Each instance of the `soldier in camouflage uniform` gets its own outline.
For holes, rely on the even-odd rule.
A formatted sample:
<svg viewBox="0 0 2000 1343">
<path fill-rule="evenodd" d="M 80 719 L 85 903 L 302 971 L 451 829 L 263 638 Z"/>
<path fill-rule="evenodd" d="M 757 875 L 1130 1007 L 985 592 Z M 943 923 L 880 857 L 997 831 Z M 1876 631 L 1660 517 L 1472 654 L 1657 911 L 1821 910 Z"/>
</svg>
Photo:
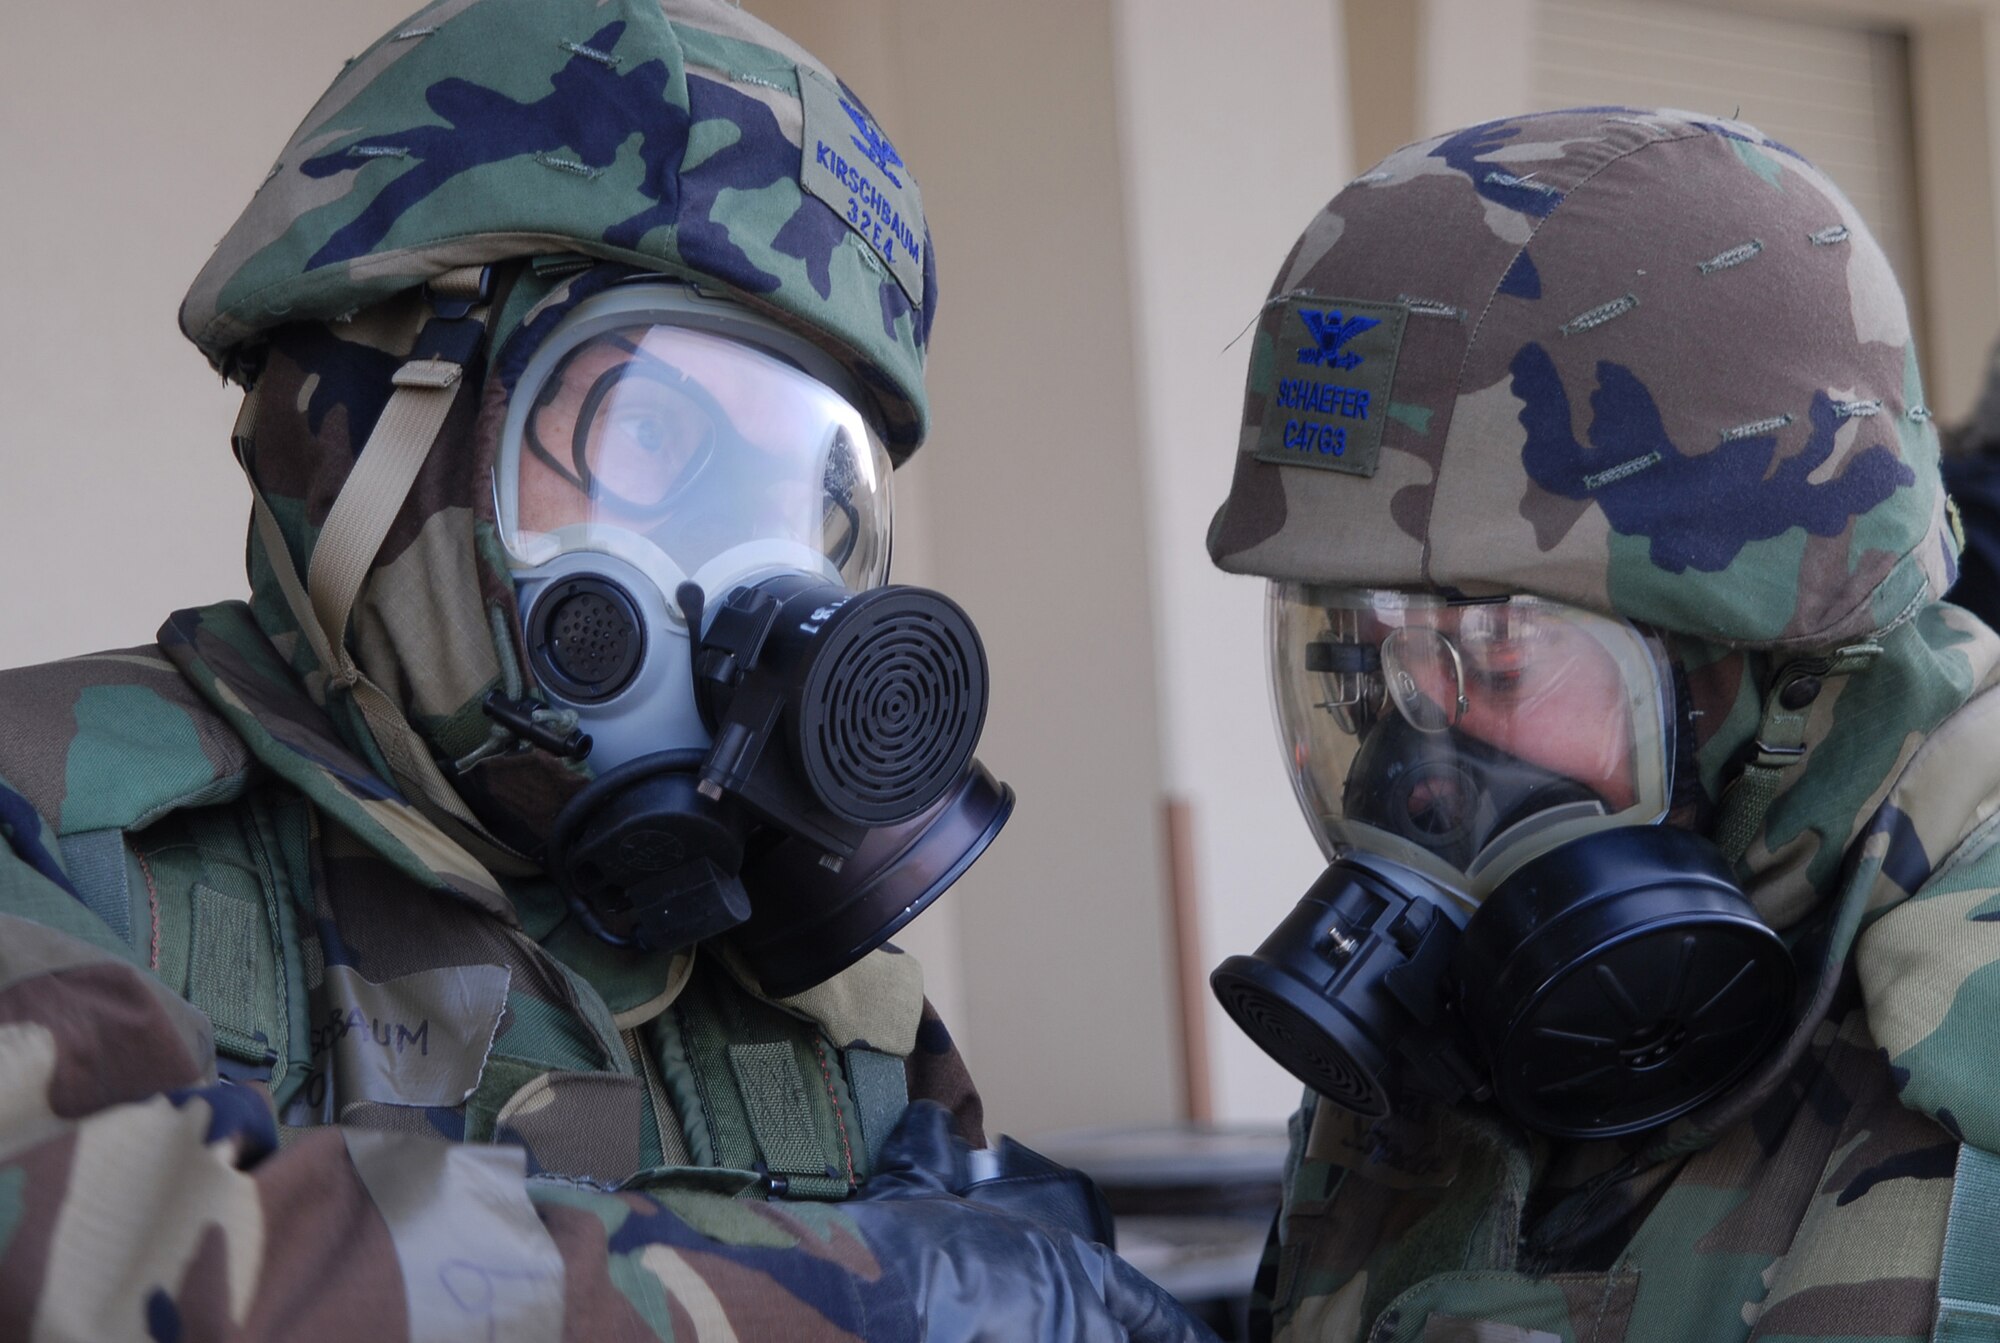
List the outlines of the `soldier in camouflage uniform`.
<svg viewBox="0 0 2000 1343">
<path fill-rule="evenodd" d="M 1665 649 L 1679 684 L 1680 769 L 1663 824 L 1712 835 L 1757 913 L 1787 944 L 1799 986 L 1770 1047 L 1732 1084 L 1670 1123 L 1609 1139 L 1551 1139 L 1491 1104 L 1399 1102 L 1385 1119 L 1361 1119 L 1309 1091 L 1295 1122 L 1284 1204 L 1260 1283 L 1267 1325 L 1279 1339 L 1512 1343 L 2000 1337 L 2000 1252 L 1992 1223 L 2000 1120 L 1993 1021 L 2000 1016 L 2000 693 L 2000 638 L 1944 601 L 1959 547 L 1901 290 L 1851 203 L 1801 156 L 1743 124 L 1682 113 L 1598 108 L 1498 120 L 1403 148 L 1351 182 L 1315 217 L 1279 270 L 1257 330 L 1233 484 L 1207 539 L 1219 567 L 1290 583 L 1398 590 L 1459 602 L 1522 594 L 1631 622 Z M 1350 328 L 1332 344 L 1369 361 L 1347 379 L 1371 394 L 1367 414 L 1313 391 L 1328 353 L 1305 314 Z"/>
<path fill-rule="evenodd" d="M 153 645 L 0 673 L 0 1338 L 506 1339 L 1203 1337 L 1165 1296 L 1074 1227 L 1089 1202 L 1067 1174 L 1007 1145 L 974 1168 L 980 1105 L 912 959 L 883 949 L 808 991 L 777 1000 L 726 949 L 660 954 L 611 946 L 580 930 L 538 860 L 552 820 L 592 771 L 530 743 L 565 738 L 562 715 L 535 709 L 510 562 L 496 533 L 494 452 L 511 385 L 540 338 L 580 301 L 638 273 L 683 280 L 797 334 L 845 371 L 872 432 L 900 464 L 925 437 L 922 361 L 938 292 L 915 182 L 859 102 L 807 53 L 723 0 L 437 0 L 351 62 L 299 129 L 185 300 L 183 330 L 247 395 L 233 444 L 254 491 L 249 600 L 174 613 Z M 344 489 L 392 439 L 418 450 L 366 508 Z M 496 690 L 517 708 L 513 727 L 481 710 Z M 377 520 L 364 545 L 344 508 Z"/>
</svg>

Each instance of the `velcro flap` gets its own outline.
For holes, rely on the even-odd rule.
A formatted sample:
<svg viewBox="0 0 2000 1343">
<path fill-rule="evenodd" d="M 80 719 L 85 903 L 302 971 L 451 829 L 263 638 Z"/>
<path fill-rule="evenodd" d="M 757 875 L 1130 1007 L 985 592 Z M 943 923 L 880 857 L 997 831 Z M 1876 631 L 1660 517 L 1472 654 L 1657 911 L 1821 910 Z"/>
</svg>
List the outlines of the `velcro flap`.
<svg viewBox="0 0 2000 1343">
<path fill-rule="evenodd" d="M 1375 474 L 1407 312 L 1401 305 L 1295 295 L 1279 306 L 1272 359 L 1252 370 L 1249 397 L 1261 398 L 1265 409 L 1255 457 L 1264 462 L 1342 472 L 1370 478 Z"/>
<path fill-rule="evenodd" d="M 903 1059 L 866 1049 L 854 1048 L 845 1051 L 843 1058 L 849 1086 L 859 1117 L 870 1171 L 878 1164 L 883 1145 L 908 1105 L 907 1075 Z"/>
<path fill-rule="evenodd" d="M 746 1106 L 756 1141 L 768 1168 L 776 1173 L 794 1176 L 828 1177 L 834 1174 L 820 1145 L 815 1119 L 793 1045 L 783 1042 L 732 1044 L 727 1051 Z"/>
<path fill-rule="evenodd" d="M 190 960 L 188 999 L 211 1019 L 218 1049 L 246 1062 L 266 1062 L 273 1057 L 270 1017 L 274 1016 L 275 957 L 268 944 L 263 906 L 223 894 L 200 882 L 193 887 L 192 945 L 201 953 Z"/>
</svg>

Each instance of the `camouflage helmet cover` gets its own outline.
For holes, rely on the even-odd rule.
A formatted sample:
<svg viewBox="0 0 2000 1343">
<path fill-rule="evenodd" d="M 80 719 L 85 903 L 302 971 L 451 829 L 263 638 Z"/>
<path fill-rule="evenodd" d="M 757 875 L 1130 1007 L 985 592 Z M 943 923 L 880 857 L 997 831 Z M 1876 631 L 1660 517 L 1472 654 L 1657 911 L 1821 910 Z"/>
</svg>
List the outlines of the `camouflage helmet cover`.
<svg viewBox="0 0 2000 1343">
<path fill-rule="evenodd" d="M 898 463 L 922 442 L 928 417 L 921 369 L 937 292 L 933 260 L 915 181 L 866 108 L 824 66 L 788 39 L 724 0 L 437 0 L 351 61 L 294 134 L 250 205 L 222 241 L 183 302 L 181 327 L 219 369 L 232 370 L 241 348 L 282 323 L 337 320 L 457 267 L 545 253 L 577 253 L 709 283 L 804 330 L 841 360 L 863 388 Z"/>
<path fill-rule="evenodd" d="M 1223 569 L 1285 579 L 1381 587 L 1532 592 L 1733 646 L 1806 649 L 1860 640 L 1895 624 L 1950 585 L 1956 557 L 1903 296 L 1884 256 L 1847 198 L 1800 156 L 1746 125 L 1678 111 L 1570 110 L 1495 121 L 1403 148 L 1347 185 L 1313 220 L 1281 267 L 1258 322 L 1233 485 L 1209 532 L 1210 554 Z"/>
</svg>

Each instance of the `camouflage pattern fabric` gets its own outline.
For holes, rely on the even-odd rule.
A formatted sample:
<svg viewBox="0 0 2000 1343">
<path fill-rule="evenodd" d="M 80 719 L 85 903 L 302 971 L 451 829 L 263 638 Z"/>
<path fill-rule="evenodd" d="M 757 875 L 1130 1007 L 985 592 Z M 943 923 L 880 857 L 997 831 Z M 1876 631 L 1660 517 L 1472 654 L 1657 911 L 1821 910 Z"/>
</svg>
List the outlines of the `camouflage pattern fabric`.
<svg viewBox="0 0 2000 1343">
<path fill-rule="evenodd" d="M 622 953 L 568 929 L 547 881 L 488 874 L 389 789 L 340 740 L 239 604 L 178 613 L 152 646 L 0 674 L 0 1074 L 0 1333 L 53 1338 L 348 1337 L 360 1312 L 385 1337 L 854 1337 L 917 1332 L 916 1303 L 833 1204 L 762 1202 L 784 1168 L 793 1194 L 840 1198 L 872 1170 L 848 1063 L 858 1049 L 904 1059 L 909 1092 L 952 1109 L 962 1134 L 980 1142 L 977 1097 L 909 958 L 884 951 L 803 997 L 773 1004 L 716 956 L 660 958 Z M 785 1154 L 751 1123 L 728 1060 L 731 1045 L 781 1051 L 802 1111 Z M 126 875 L 71 872 L 76 836 L 115 834 Z M 129 906 L 122 933 L 103 918 L 107 885 Z"/>
<path fill-rule="evenodd" d="M 2000 1007 L 2000 851 L 1993 848 L 2000 770 L 1990 748 L 2000 713 L 2000 636 L 1939 597 L 1954 579 L 1957 545 L 1900 290 L 1854 209 L 1821 173 L 1750 126 L 1682 113 L 1608 108 L 1508 118 L 1405 147 L 1346 186 L 1313 221 L 1280 270 L 1259 324 L 1232 487 L 1208 538 L 1222 568 L 1283 579 L 1480 594 L 1525 591 L 1628 617 L 1659 632 L 1687 681 L 1694 779 L 1668 823 L 1711 827 L 1785 669 L 1861 647 L 1867 669 L 1828 677 L 1803 710 L 1803 761 L 1789 768 L 1736 872 L 1761 915 L 1786 934 L 1806 986 L 1790 1039 L 1735 1090 L 1660 1131 L 1617 1142 L 1549 1143 L 1472 1106 L 1360 1125 L 1310 1097 L 1298 1118 L 1285 1209 L 1262 1284 L 1277 1337 L 1300 1340 L 1923 1339 L 1929 1334 L 1957 1144 L 2000 1145 L 1990 1023 Z"/>
<path fill-rule="evenodd" d="M 1880 250 L 1838 188 L 1791 151 L 1741 123 L 1614 108 L 1492 122 L 1400 150 L 1347 186 L 1311 223 L 1280 270 L 1257 328 L 1236 478 L 1208 538 L 1212 557 L 1228 571 L 1380 586 L 1528 591 L 1742 647 L 1823 647 L 1859 639 L 1893 624 L 1949 586 L 1953 560 L 1935 468 L 1937 446 L 1901 294 Z M 1287 392 L 1317 365 L 1318 342 L 1280 339 L 1292 312 L 1334 313 L 1355 300 L 1405 313 L 1390 394 L 1326 417 L 1286 406 Z M 1269 421 L 1379 429 L 1380 457 L 1372 476 L 1311 469 L 1317 449 L 1282 465 L 1256 453 Z M 1632 202 L 1672 200 L 1700 207 L 1643 211 Z"/>
<path fill-rule="evenodd" d="M 978 1097 L 911 959 L 887 947 L 805 994 L 774 1001 L 723 950 L 662 957 L 608 947 L 577 927 L 537 859 L 551 819 L 590 772 L 526 748 L 479 711 L 488 691 L 531 696 L 515 599 L 493 528 L 492 455 L 507 394 L 539 336 L 580 298 L 637 271 L 683 277 L 788 323 L 846 365 L 898 462 L 915 450 L 927 427 L 921 368 L 938 289 L 915 180 L 865 106 L 810 55 L 723 0 L 437 0 L 351 63 L 306 120 L 185 301 L 182 328 L 248 394 L 232 444 L 262 509 L 248 544 L 252 600 L 175 613 L 154 645 L 0 675 L 0 1337 L 393 1339 L 973 1338 L 998 1318 L 1043 1322 L 1045 1337 L 1180 1339 L 1201 1333 L 1131 1269 L 1066 1230 L 978 1206 L 910 1164 L 898 1117 L 921 1112 L 931 1149 L 983 1142 Z M 352 669 L 304 630 L 298 580 L 409 363 L 451 398 L 420 468 L 366 573 L 339 641 L 381 698 L 360 711 Z M 491 289 L 474 299 L 429 279 L 482 266 Z M 434 759 L 412 761 L 398 711 Z"/>
<path fill-rule="evenodd" d="M 543 253 L 578 253 L 707 282 L 822 339 L 870 393 L 893 455 L 901 461 L 922 441 L 928 416 L 921 367 L 937 297 L 935 266 L 913 178 L 864 106 L 827 68 L 776 31 L 721 0 L 436 0 L 352 60 L 284 147 L 263 186 L 187 294 L 181 327 L 218 367 L 243 376 L 261 335 L 284 323 L 339 321 L 453 268 Z M 854 199 L 829 200 L 807 188 L 815 167 L 848 181 Z M 814 89 L 824 92 L 838 123 L 807 116 Z"/>
</svg>

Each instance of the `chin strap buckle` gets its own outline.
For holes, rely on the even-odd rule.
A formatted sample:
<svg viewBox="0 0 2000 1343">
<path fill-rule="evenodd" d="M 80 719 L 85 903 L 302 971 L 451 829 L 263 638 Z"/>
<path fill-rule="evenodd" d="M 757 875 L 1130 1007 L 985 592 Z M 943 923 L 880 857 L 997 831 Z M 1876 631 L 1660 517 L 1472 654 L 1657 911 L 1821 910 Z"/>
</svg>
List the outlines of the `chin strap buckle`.
<svg viewBox="0 0 2000 1343">
<path fill-rule="evenodd" d="M 1714 839 L 1726 859 L 1733 865 L 1740 861 L 1764 824 L 1767 813 L 1787 781 L 1788 773 L 1806 759 L 1811 711 L 1829 679 L 1851 675 L 1868 667 L 1883 651 L 1879 644 L 1867 642 L 1842 647 L 1828 656 L 1797 659 L 1780 667 L 1766 695 L 1763 716 L 1741 773 L 1724 792 Z"/>
</svg>

